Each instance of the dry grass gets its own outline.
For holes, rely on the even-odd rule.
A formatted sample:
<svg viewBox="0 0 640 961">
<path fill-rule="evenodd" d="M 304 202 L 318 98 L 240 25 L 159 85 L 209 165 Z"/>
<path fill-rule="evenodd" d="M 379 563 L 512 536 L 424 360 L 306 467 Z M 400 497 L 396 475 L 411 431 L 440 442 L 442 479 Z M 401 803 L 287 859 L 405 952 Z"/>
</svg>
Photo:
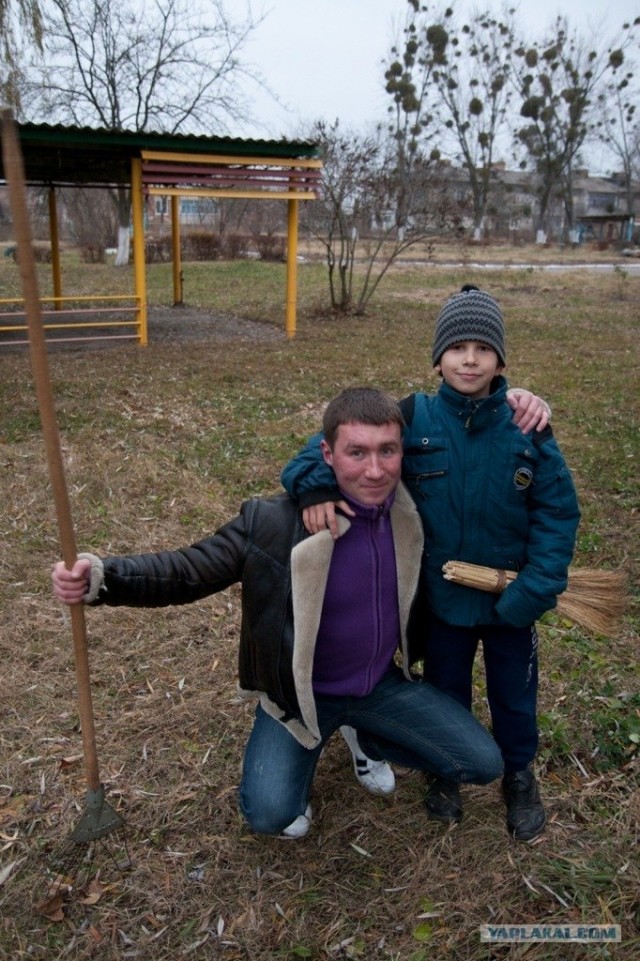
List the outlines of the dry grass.
<svg viewBox="0 0 640 961">
<path fill-rule="evenodd" d="M 134 868 L 123 875 L 99 852 L 100 882 L 90 897 L 72 896 L 64 920 L 51 921 L 31 911 L 43 864 L 76 822 L 85 800 L 69 625 L 50 593 L 48 571 L 59 552 L 28 358 L 0 353 L 0 482 L 2 486 L 0 646 L 3 682 L 0 735 L 0 958 L 145 959 L 365 959 L 369 961 L 460 961 L 636 958 L 640 947 L 637 762 L 640 700 L 636 606 L 619 638 L 589 638 L 552 615 L 542 624 L 541 743 L 539 767 L 551 823 L 538 843 L 519 845 L 507 839 L 498 786 L 467 789 L 463 824 L 449 831 L 425 819 L 420 776 L 398 771 L 399 788 L 391 801 L 365 795 L 354 781 L 342 742 L 331 742 L 320 764 L 313 792 L 314 824 L 306 841 L 286 843 L 253 836 L 242 823 L 234 798 L 252 710 L 235 697 L 239 597 L 236 588 L 194 607 L 166 611 L 102 610 L 87 612 L 101 773 L 128 826 Z M 277 489 L 279 469 L 318 422 L 323 402 L 346 383 L 375 383 L 399 395 L 436 384 L 427 361 L 433 319 L 444 296 L 468 279 L 485 285 L 499 297 L 507 315 L 510 380 L 534 388 L 553 403 L 555 430 L 578 481 L 584 513 L 576 565 L 625 568 L 638 584 L 637 355 L 640 280 L 612 275 L 498 271 L 403 267 L 391 276 L 368 317 L 340 323 L 319 313 L 321 268 L 301 268 L 300 334 L 289 344 L 279 333 L 282 271 L 276 265 L 191 273 L 193 303 L 214 303 L 243 321 L 271 322 L 264 340 L 217 340 L 215 323 L 191 337 L 163 339 L 160 330 L 146 351 L 128 347 L 53 353 L 51 368 L 79 546 L 102 553 L 176 546 L 196 539 L 234 513 L 242 497 Z M 481 945 L 480 923 L 621 923 L 622 945 Z M 167 281 L 160 269 L 152 274 L 152 297 L 161 301 Z M 0 265 L 0 289 L 9 289 L 15 266 Z M 477 674 L 479 710 L 484 718 L 481 673 Z"/>
</svg>

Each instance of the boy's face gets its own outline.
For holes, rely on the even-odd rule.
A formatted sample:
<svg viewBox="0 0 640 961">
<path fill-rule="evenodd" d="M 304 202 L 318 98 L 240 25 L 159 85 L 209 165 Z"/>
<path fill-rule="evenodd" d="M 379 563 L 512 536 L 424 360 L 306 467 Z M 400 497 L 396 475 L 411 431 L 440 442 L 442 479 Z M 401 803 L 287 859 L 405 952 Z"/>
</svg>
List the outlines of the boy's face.
<svg viewBox="0 0 640 961">
<path fill-rule="evenodd" d="M 339 425 L 332 449 L 324 439 L 321 443 L 324 460 L 333 467 L 338 485 L 343 492 L 364 505 L 381 505 L 396 487 L 400 479 L 402 456 L 401 427 L 396 423 L 390 423 L 379 426 L 354 422 Z"/>
<path fill-rule="evenodd" d="M 463 341 L 449 347 L 443 354 L 435 370 L 441 373 L 444 381 L 455 390 L 471 399 L 477 399 L 489 396 L 492 379 L 504 369 L 494 349 L 479 341 Z"/>
</svg>

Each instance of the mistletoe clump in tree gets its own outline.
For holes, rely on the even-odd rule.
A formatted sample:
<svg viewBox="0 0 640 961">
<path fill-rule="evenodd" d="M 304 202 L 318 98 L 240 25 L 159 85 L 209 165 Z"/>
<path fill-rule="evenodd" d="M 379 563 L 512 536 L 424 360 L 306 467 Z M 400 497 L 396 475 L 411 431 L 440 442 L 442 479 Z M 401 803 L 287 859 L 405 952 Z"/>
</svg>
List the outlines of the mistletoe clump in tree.
<svg viewBox="0 0 640 961">
<path fill-rule="evenodd" d="M 521 100 L 520 116 L 526 121 L 517 131 L 517 138 L 528 154 L 521 166 L 531 164 L 538 178 L 539 229 L 546 233 L 552 202 L 556 196 L 562 199 L 565 215 L 565 235 L 573 229 L 575 219 L 574 204 L 574 179 L 582 149 L 601 122 L 601 97 L 607 80 L 615 86 L 625 60 L 625 51 L 632 42 L 632 25 L 624 24 L 623 36 L 605 50 L 587 44 L 577 32 L 570 30 L 566 18 L 559 17 L 550 33 L 541 43 L 521 45 L 515 50 L 517 61 L 514 77 Z"/>
</svg>

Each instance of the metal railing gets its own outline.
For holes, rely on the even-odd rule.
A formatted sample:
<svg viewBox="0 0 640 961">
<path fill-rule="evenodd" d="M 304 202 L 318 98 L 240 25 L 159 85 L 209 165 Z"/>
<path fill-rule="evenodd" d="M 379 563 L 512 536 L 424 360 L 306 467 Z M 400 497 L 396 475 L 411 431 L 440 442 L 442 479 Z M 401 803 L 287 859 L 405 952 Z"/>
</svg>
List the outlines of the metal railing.
<svg viewBox="0 0 640 961">
<path fill-rule="evenodd" d="M 147 332 L 143 330 L 142 306 L 140 297 L 130 295 L 42 297 L 41 302 L 43 326 L 47 340 L 55 344 L 89 342 L 113 340 L 135 340 L 144 344 Z M 0 303 L 0 347 L 25 345 L 29 343 L 28 336 L 23 339 L 17 335 L 28 332 L 23 298 L 1 298 Z M 80 333 L 80 336 L 66 336 L 67 332 Z"/>
</svg>

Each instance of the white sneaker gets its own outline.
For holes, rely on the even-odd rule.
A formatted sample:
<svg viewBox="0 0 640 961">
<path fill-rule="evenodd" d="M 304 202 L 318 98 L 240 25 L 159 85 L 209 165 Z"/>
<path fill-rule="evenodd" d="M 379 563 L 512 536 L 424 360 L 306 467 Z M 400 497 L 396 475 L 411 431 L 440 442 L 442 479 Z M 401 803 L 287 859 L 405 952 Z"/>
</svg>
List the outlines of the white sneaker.
<svg viewBox="0 0 640 961">
<path fill-rule="evenodd" d="M 312 817 L 312 810 L 311 805 L 308 805 L 304 814 L 300 815 L 289 825 L 283 830 L 279 836 L 282 839 L 298 839 L 306 836 L 310 828 Z"/>
<path fill-rule="evenodd" d="M 356 778 L 363 787 L 373 794 L 380 795 L 389 795 L 395 790 L 395 778 L 394 773 L 388 763 L 382 760 L 378 761 L 370 758 L 363 752 L 358 742 L 356 730 L 349 726 L 341 726 L 340 731 L 352 754 Z"/>
</svg>

